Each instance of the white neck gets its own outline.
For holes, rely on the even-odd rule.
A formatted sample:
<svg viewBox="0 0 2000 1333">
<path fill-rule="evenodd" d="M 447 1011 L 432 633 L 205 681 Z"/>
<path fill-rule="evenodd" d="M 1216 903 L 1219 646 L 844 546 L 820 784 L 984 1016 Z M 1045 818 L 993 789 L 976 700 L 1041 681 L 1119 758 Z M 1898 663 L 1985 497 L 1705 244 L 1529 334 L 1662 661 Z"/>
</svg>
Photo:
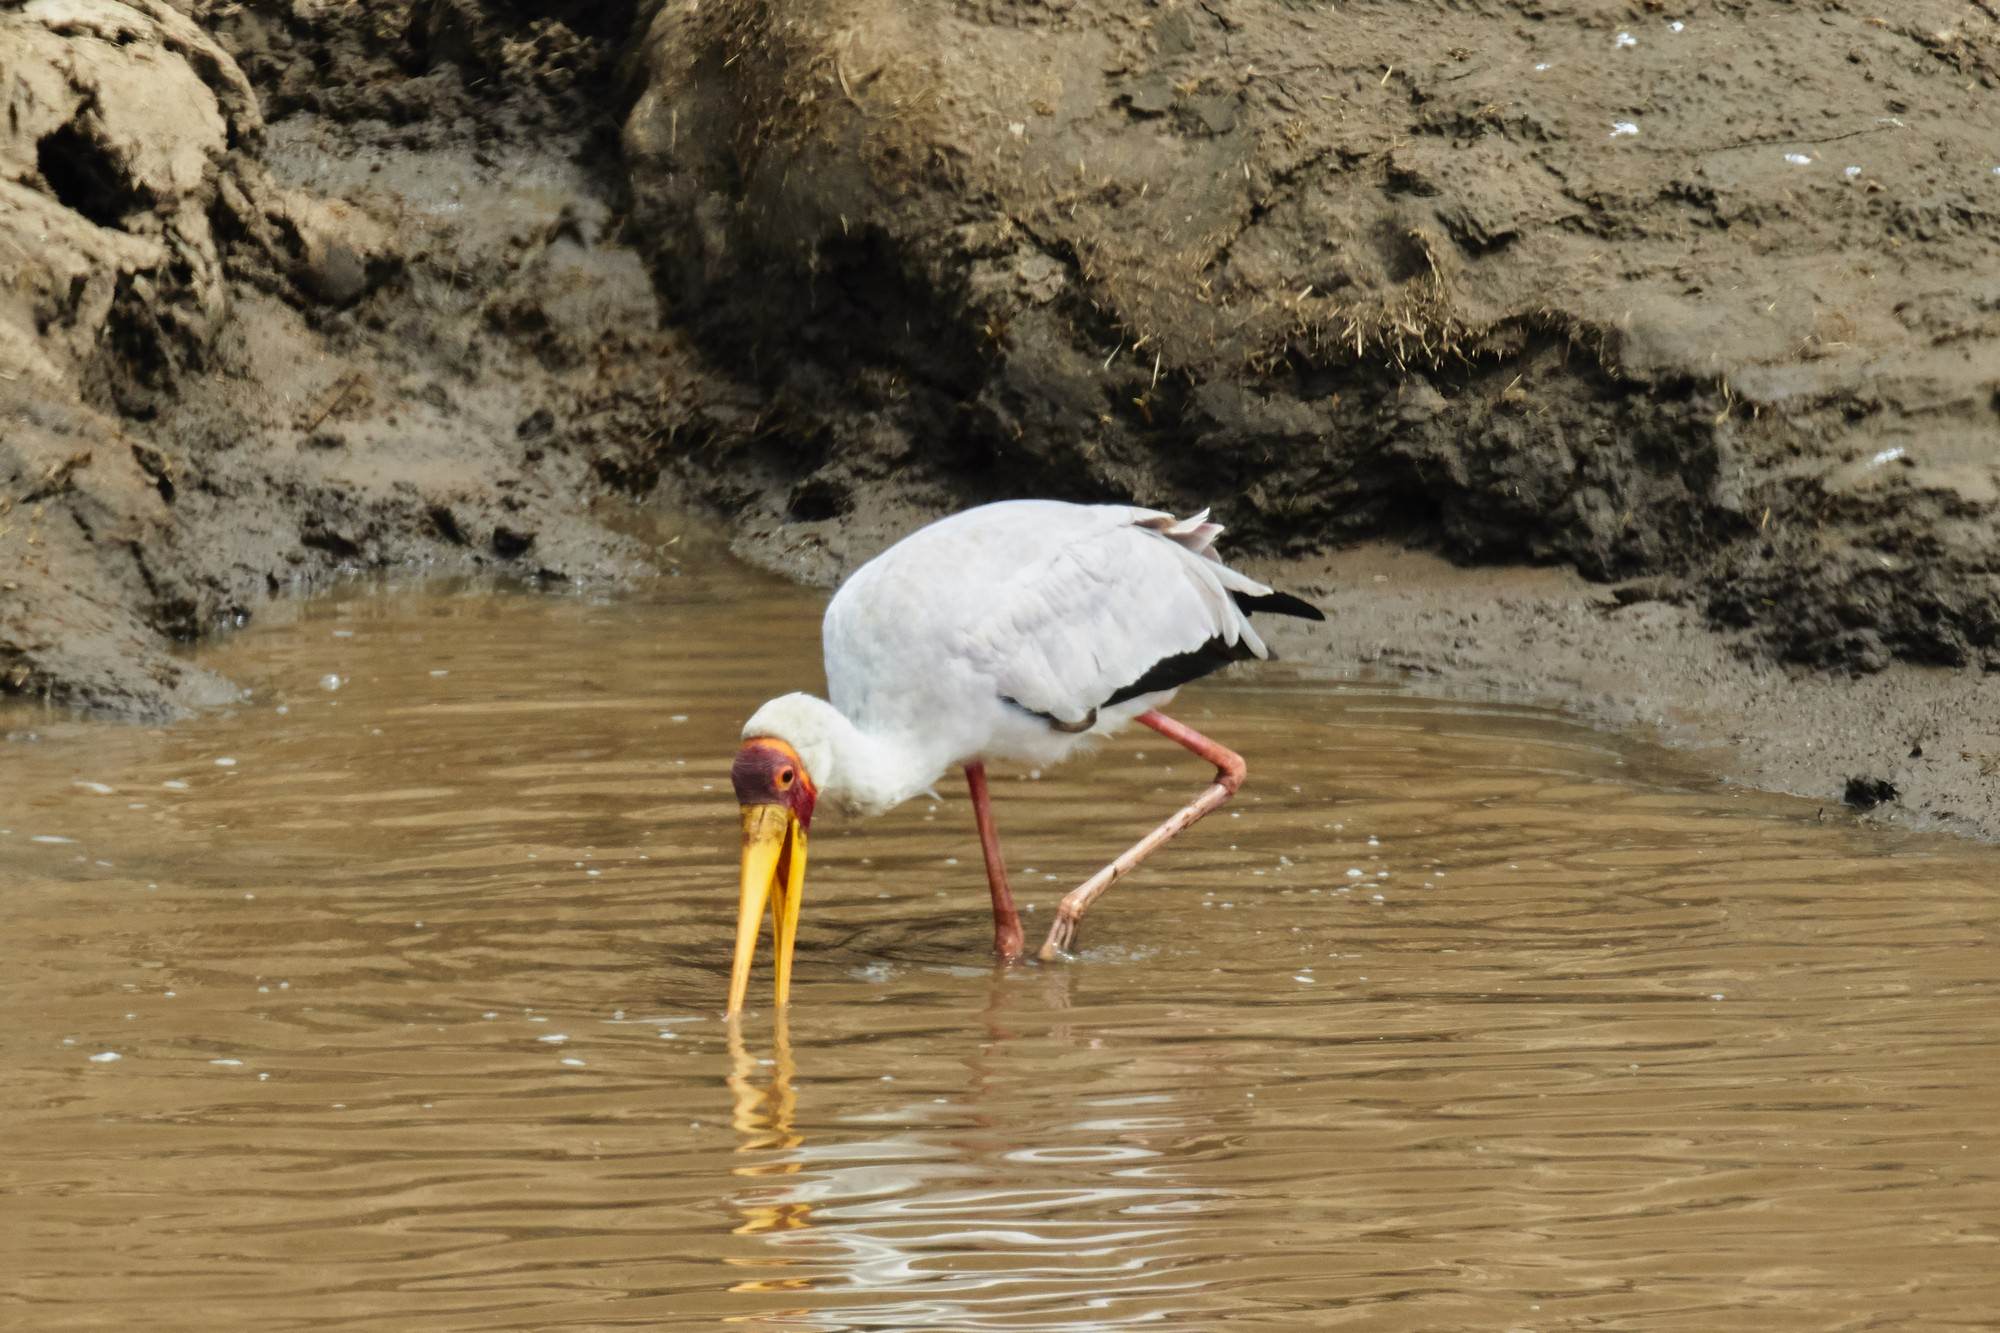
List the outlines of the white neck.
<svg viewBox="0 0 2000 1333">
<path fill-rule="evenodd" d="M 898 736 L 878 735 L 862 730 L 829 702 L 808 694 L 796 693 L 775 698 L 761 707 L 744 726 L 743 738 L 768 737 L 784 740 L 795 749 L 822 797 L 853 811 L 869 815 L 881 813 L 933 785 L 946 766 L 920 746 Z"/>
</svg>

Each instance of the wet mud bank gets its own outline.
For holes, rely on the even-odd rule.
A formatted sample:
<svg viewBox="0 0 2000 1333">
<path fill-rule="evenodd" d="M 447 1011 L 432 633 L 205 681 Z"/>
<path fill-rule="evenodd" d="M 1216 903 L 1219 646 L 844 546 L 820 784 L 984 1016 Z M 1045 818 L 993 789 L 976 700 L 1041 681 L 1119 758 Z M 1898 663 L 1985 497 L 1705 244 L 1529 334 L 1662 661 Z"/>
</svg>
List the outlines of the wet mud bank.
<svg viewBox="0 0 2000 1333">
<path fill-rule="evenodd" d="M 830 517 L 887 488 L 978 495 L 1037 489 L 1193 506 L 1225 499 L 1238 533 L 1282 553 L 1396 533 L 1462 560 L 1563 562 L 1600 581 L 1652 577 L 1777 660 L 1868 671 L 1892 662 L 2000 667 L 1996 446 L 2000 448 L 2000 160 L 2000 30 L 1989 13 L 1943 0 L 1899 6 L 1893 19 L 1783 4 L 1229 6 L 745 1 L 662 10 L 651 20 L 624 147 L 663 289 L 702 342 L 758 384 L 785 450 L 742 439 L 737 452 L 782 470 L 791 517 Z"/>
<path fill-rule="evenodd" d="M 714 511 L 753 560 L 823 583 L 927 516 L 1011 493 L 1219 508 L 1237 545 L 1335 612 L 1328 630 L 1283 646 L 1338 665 L 1397 667 L 1732 745 L 1719 768 L 1836 803 L 1857 776 L 1885 814 L 2000 836 L 2000 526 L 1999 27 L 1986 7 L 1918 0 L 1882 17 L 1777 4 L 1207 6 L 853 1 L 535 6 L 492 0 L 342 6 L 37 0 L 0 9 L 9 109 L 0 209 L 0 690 L 65 706 L 157 718 L 230 694 L 172 648 L 254 617 L 262 601 L 368 567 L 498 568 L 548 580 L 628 580 L 663 560 L 615 517 L 634 502 Z"/>
</svg>

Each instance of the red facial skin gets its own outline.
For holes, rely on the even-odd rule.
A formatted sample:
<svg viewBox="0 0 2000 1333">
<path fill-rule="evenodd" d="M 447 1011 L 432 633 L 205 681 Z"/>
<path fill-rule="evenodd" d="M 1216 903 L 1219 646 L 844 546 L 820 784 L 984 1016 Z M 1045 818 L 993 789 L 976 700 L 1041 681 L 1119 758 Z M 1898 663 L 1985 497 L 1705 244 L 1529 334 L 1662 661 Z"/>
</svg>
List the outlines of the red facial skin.
<svg viewBox="0 0 2000 1333">
<path fill-rule="evenodd" d="M 809 829 L 817 797 L 817 791 L 796 752 L 785 742 L 772 738 L 758 738 L 744 742 L 732 766 L 731 779 L 739 803 L 743 805 L 781 805 L 789 808 L 802 829 Z"/>
</svg>

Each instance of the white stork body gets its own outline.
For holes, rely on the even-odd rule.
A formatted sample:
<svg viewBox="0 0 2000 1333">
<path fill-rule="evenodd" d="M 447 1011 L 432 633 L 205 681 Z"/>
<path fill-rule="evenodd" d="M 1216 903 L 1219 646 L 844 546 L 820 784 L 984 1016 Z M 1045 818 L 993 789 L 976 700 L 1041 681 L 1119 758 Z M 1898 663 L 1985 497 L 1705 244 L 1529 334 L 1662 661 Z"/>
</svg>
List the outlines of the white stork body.
<svg viewBox="0 0 2000 1333">
<path fill-rule="evenodd" d="M 824 796 L 857 813 L 877 814 L 933 786 L 953 764 L 966 767 L 993 895 L 997 951 L 1018 954 L 1020 933 L 991 817 L 983 763 L 998 758 L 1050 766 L 1094 738 L 1139 720 L 1217 765 L 1217 781 L 1181 812 L 1065 898 L 1042 957 L 1060 956 L 1087 904 L 1155 847 L 1228 798 L 1244 776 L 1239 756 L 1156 712 L 1182 685 L 1233 660 L 1270 656 L 1246 613 L 1259 609 L 1320 620 L 1318 610 L 1224 566 L 1211 548 L 1221 525 L 1130 506 L 1011 500 L 964 511 L 923 528 L 858 569 L 834 596 L 825 616 L 823 641 L 830 700 L 792 693 L 769 701 L 750 718 L 732 777 L 745 812 L 746 862 L 731 1006 L 740 1006 L 761 904 L 769 900 L 779 920 L 779 1003 L 786 992 L 804 844 L 813 802 Z"/>
<path fill-rule="evenodd" d="M 877 814 L 933 786 L 953 765 L 976 759 L 1014 760 L 1047 766 L 1171 699 L 1186 674 L 1162 688 L 1119 696 L 1164 663 L 1209 649 L 1205 672 L 1234 657 L 1267 658 L 1269 651 L 1232 594 L 1264 599 L 1272 590 L 1221 564 L 1210 549 L 1222 526 L 1129 506 L 1010 500 L 960 512 L 915 532 L 861 567 L 842 585 L 826 611 L 822 642 L 834 720 L 810 696 L 790 695 L 770 702 L 745 726 L 744 736 L 782 735 L 798 747 L 822 794 L 861 814 Z M 817 756 L 782 724 L 814 714 L 826 739 Z"/>
</svg>

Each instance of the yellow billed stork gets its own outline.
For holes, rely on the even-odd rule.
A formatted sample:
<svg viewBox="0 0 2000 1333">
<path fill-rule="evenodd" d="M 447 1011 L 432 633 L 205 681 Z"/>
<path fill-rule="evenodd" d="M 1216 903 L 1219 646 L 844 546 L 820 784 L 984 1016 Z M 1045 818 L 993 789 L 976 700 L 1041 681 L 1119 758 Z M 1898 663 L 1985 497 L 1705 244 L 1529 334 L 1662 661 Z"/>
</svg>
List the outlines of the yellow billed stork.
<svg viewBox="0 0 2000 1333">
<path fill-rule="evenodd" d="M 1051 766 L 1087 741 L 1138 721 L 1216 765 L 1216 778 L 1198 797 L 1065 897 L 1038 957 L 1047 962 L 1066 956 L 1088 904 L 1159 846 L 1230 798 L 1246 769 L 1238 754 L 1158 712 L 1181 686 L 1232 661 L 1271 656 L 1247 615 L 1260 610 L 1321 621 L 1319 609 L 1231 570 L 1212 551 L 1220 524 L 1136 507 L 1008 500 L 937 520 L 857 569 L 837 592 L 824 615 L 823 644 L 830 699 L 794 692 L 767 702 L 746 723 L 731 773 L 743 827 L 739 915 L 728 1010 L 741 1011 L 764 909 L 773 915 L 775 1003 L 786 1004 L 805 868 L 807 831 L 820 798 L 858 814 L 877 814 L 929 789 L 954 764 L 964 768 L 985 859 L 998 955 L 1018 958 L 1023 938 L 995 831 L 985 769 L 989 758 Z"/>
</svg>

